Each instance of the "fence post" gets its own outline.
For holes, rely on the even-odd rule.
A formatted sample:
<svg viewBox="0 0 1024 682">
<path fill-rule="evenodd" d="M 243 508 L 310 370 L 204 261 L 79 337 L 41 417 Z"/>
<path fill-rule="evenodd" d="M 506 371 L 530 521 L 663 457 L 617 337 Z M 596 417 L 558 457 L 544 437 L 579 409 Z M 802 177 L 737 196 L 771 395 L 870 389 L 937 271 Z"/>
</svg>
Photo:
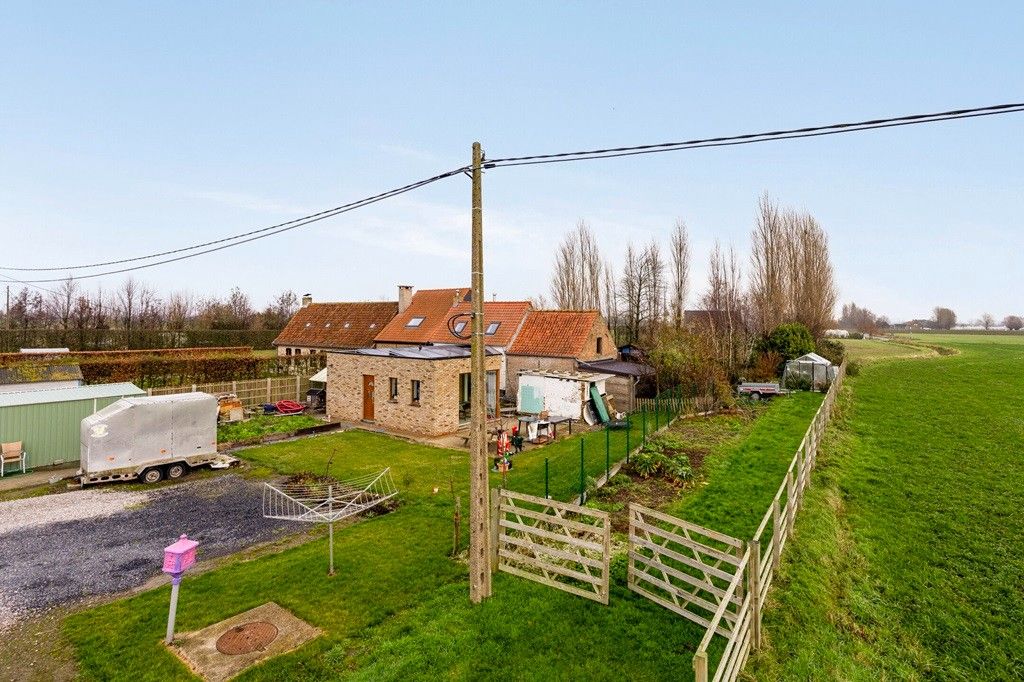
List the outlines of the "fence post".
<svg viewBox="0 0 1024 682">
<path fill-rule="evenodd" d="M 607 484 L 609 480 L 610 476 L 610 430 L 606 424 L 605 432 L 606 436 L 606 472 L 605 483 Z"/>
<path fill-rule="evenodd" d="M 793 530 L 795 523 L 795 513 L 796 509 L 795 498 L 794 471 L 789 470 L 786 477 L 787 495 L 787 507 L 788 511 L 787 530 L 789 537 L 793 537 Z"/>
<path fill-rule="evenodd" d="M 777 571 L 780 563 L 781 549 L 780 545 L 781 537 L 780 506 L 779 497 L 774 497 L 772 505 L 772 526 L 773 530 L 772 537 L 772 566 L 773 574 Z"/>
<path fill-rule="evenodd" d="M 191 390 L 192 392 L 196 392 L 197 390 L 197 386 L 196 384 L 192 384 L 191 386 Z"/>
<path fill-rule="evenodd" d="M 641 412 L 642 420 L 642 444 L 646 443 L 647 433 L 646 412 L 646 408 L 642 408 Z"/>
<path fill-rule="evenodd" d="M 695 682 L 708 682 L 708 664 L 707 653 L 703 651 L 698 651 L 693 658 L 693 665 L 695 676 Z"/>
<path fill-rule="evenodd" d="M 271 379 L 269 376 L 266 380 L 266 403 L 271 403 Z"/>
<path fill-rule="evenodd" d="M 736 595 L 742 605 L 745 594 L 746 587 L 743 580 L 740 580 L 737 585 Z M 742 543 L 737 547 L 735 549 L 735 554 L 738 560 L 742 561 L 743 556 L 746 550 L 746 543 Z M 737 570 L 740 571 L 744 570 L 743 564 L 740 563 Z"/>
<path fill-rule="evenodd" d="M 300 375 L 297 373 L 295 377 L 296 383 L 295 390 L 296 399 L 295 397 L 296 402 L 301 402 L 301 392 L 300 379 Z"/>
<path fill-rule="evenodd" d="M 752 649 L 758 649 L 761 645 L 761 625 L 760 582 L 760 540 L 751 540 L 750 545 L 750 552 L 747 570 L 752 612 L 750 617 Z"/>
<path fill-rule="evenodd" d="M 627 465 L 629 463 L 630 451 L 630 442 L 631 420 L 627 419 L 626 444 L 625 461 Z"/>
<path fill-rule="evenodd" d="M 661 408 L 660 397 L 656 395 L 655 402 L 655 432 L 656 434 L 660 427 L 660 414 Z"/>
<path fill-rule="evenodd" d="M 502 489 L 500 488 L 490 490 L 491 515 L 490 522 L 491 526 L 490 531 L 491 536 L 490 551 L 490 565 L 492 574 L 497 572 L 499 556 L 498 553 L 499 548 L 498 544 L 500 529 L 500 505 Z"/>
<path fill-rule="evenodd" d="M 545 458 L 544 463 L 545 461 L 545 499 L 550 499 L 549 488 L 549 465 L 548 458 Z"/>
<path fill-rule="evenodd" d="M 153 393 L 153 389 L 151 388 L 147 388 L 147 392 L 148 396 L 152 397 Z"/>
<path fill-rule="evenodd" d="M 580 444 L 580 489 L 579 504 L 582 505 L 585 503 L 585 458 L 584 452 L 585 444 L 585 437 L 581 435 Z"/>
<path fill-rule="evenodd" d="M 233 394 L 237 397 L 238 392 L 237 381 L 238 380 L 232 380 L 232 388 L 231 390 Z"/>
</svg>

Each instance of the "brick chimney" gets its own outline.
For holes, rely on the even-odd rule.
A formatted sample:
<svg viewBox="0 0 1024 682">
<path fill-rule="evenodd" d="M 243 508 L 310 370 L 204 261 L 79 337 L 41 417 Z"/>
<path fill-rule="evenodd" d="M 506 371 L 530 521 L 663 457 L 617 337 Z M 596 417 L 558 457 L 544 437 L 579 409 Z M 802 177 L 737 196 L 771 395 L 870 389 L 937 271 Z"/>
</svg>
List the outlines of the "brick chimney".
<svg viewBox="0 0 1024 682">
<path fill-rule="evenodd" d="M 302 296 L 301 301 L 302 307 L 304 308 L 308 306 L 312 303 L 313 299 L 311 293 L 307 293 Z"/>
<path fill-rule="evenodd" d="M 413 286 L 409 285 L 398 285 L 398 313 L 401 314 L 410 306 L 413 293 Z"/>
</svg>

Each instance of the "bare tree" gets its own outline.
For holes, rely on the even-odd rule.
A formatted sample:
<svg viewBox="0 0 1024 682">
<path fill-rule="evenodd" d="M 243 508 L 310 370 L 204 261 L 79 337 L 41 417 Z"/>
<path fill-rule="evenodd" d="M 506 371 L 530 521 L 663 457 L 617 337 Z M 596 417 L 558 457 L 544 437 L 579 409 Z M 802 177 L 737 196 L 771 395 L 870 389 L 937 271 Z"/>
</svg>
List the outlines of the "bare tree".
<svg viewBox="0 0 1024 682">
<path fill-rule="evenodd" d="M 671 287 L 669 295 L 669 310 L 673 326 L 677 331 L 683 327 L 683 319 L 688 290 L 690 247 L 686 224 L 681 220 L 677 220 L 672 233 L 670 242 L 671 272 Z"/>
<path fill-rule="evenodd" d="M 580 220 L 574 229 L 566 235 L 556 251 L 556 258 L 550 286 L 550 292 L 556 306 L 562 309 L 578 310 L 601 309 L 602 278 L 603 266 L 595 236 L 585 221 Z"/>
<path fill-rule="evenodd" d="M 778 204 L 766 193 L 759 199 L 759 212 L 751 240 L 750 298 L 754 316 L 755 331 L 766 334 L 784 321 L 789 308 L 789 288 L 787 280 L 787 232 Z"/>
<path fill-rule="evenodd" d="M 995 320 L 993 316 L 989 313 L 984 313 L 981 317 L 981 324 L 985 330 L 989 330 L 995 324 Z"/>
<path fill-rule="evenodd" d="M 142 285 L 130 275 L 115 292 L 115 298 L 119 320 L 126 333 L 126 342 L 128 348 L 132 347 L 133 332 L 137 323 L 140 289 Z"/>
<path fill-rule="evenodd" d="M 644 259 L 630 241 L 626 246 L 622 273 L 618 283 L 618 289 L 621 325 L 625 335 L 625 340 L 631 343 L 635 343 L 639 340 L 641 329 L 646 317 L 643 309 L 645 288 Z"/>
<path fill-rule="evenodd" d="M 935 326 L 939 329 L 950 330 L 956 325 L 956 315 L 954 311 L 948 308 L 942 307 L 935 307 L 933 313 Z"/>
<path fill-rule="evenodd" d="M 617 288 L 616 278 L 613 264 L 609 260 L 605 260 L 602 278 L 602 312 L 609 327 L 615 336 L 618 323 Z"/>
<path fill-rule="evenodd" d="M 1003 323 L 1007 330 L 1016 331 L 1024 328 L 1024 319 L 1016 315 L 1009 315 L 1004 318 Z"/>
<path fill-rule="evenodd" d="M 789 251 L 794 255 L 790 266 L 796 269 L 790 276 L 790 280 L 794 285 L 790 292 L 791 318 L 805 325 L 817 339 L 832 322 L 838 298 L 838 293 L 829 251 L 827 235 L 814 217 L 808 214 L 791 214 L 790 240 L 793 245 Z"/>
<path fill-rule="evenodd" d="M 665 263 L 662 257 L 658 243 L 653 238 L 644 251 L 643 256 L 643 268 L 645 285 L 644 290 L 644 302 L 643 307 L 646 312 L 647 325 L 643 335 L 644 340 L 648 343 L 652 343 L 662 322 L 663 323 L 666 311 L 666 294 Z"/>
<path fill-rule="evenodd" d="M 78 282 L 69 276 L 67 279 L 58 284 L 55 290 L 50 293 L 48 304 L 50 314 L 60 325 L 63 345 L 68 346 L 69 332 L 71 325 L 72 313 L 79 288 Z"/>
</svg>

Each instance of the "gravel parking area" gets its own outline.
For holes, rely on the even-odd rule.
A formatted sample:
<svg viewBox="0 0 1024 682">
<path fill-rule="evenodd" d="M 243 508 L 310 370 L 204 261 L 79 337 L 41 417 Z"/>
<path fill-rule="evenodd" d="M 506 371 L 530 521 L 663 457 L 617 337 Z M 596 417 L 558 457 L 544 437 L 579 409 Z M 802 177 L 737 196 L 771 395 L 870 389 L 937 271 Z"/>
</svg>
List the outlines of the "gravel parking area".
<svg viewBox="0 0 1024 682">
<path fill-rule="evenodd" d="M 0 631 L 27 617 L 53 606 L 71 603 L 87 597 L 120 592 L 138 586 L 160 573 L 163 548 L 184 533 L 200 542 L 199 560 L 225 555 L 300 529 L 294 524 L 261 518 L 261 483 L 231 474 L 144 491 L 119 491 L 114 487 L 79 491 L 0 503 Z"/>
</svg>

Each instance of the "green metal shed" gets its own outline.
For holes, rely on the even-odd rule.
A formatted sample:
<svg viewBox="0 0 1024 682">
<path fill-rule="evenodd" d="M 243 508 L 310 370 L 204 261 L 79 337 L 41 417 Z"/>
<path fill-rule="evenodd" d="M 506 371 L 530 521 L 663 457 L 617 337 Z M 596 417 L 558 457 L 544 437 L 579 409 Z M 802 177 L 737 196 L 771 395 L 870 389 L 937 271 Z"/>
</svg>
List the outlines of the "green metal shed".
<svg viewBox="0 0 1024 682">
<path fill-rule="evenodd" d="M 0 393 L 0 442 L 22 441 L 24 449 L 27 453 L 27 468 L 33 468 L 80 461 L 80 424 L 82 419 L 124 397 L 146 395 L 145 391 L 130 383 L 116 383 L 63 388 Z"/>
</svg>

